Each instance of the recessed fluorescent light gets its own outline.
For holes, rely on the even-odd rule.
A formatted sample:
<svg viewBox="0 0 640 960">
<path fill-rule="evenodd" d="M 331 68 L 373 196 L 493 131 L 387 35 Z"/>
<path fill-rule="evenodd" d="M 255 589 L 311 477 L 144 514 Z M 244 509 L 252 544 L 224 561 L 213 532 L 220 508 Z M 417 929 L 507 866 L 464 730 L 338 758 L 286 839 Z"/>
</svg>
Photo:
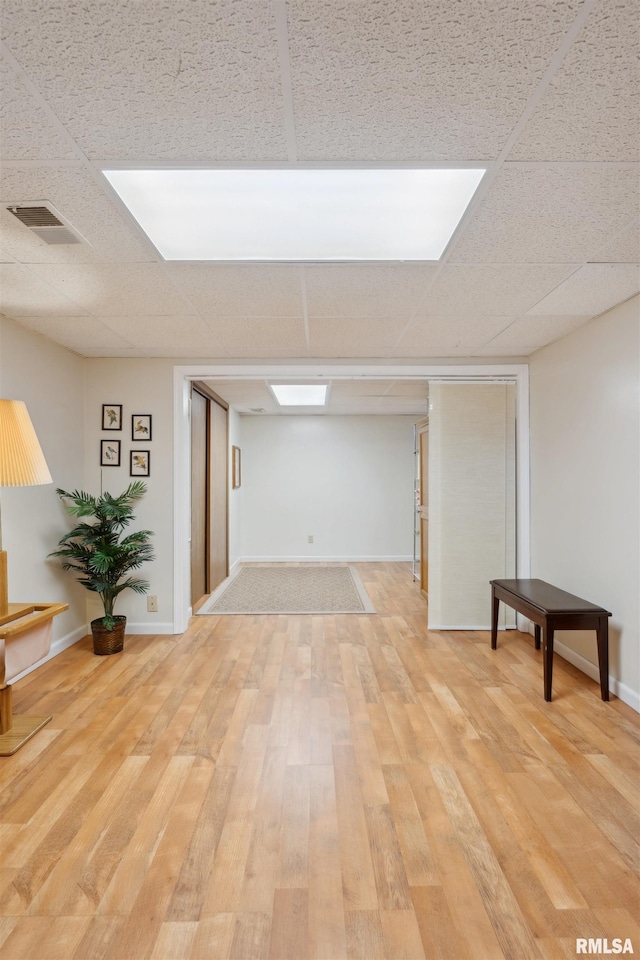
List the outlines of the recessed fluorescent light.
<svg viewBox="0 0 640 960">
<path fill-rule="evenodd" d="M 485 168 L 371 169 L 317 169 L 292 167 L 273 169 L 191 169 L 103 170 L 107 179 L 164 259 L 206 261 L 420 261 L 440 258 L 485 173 Z"/>
<path fill-rule="evenodd" d="M 281 406 L 321 406 L 326 404 L 327 384 L 323 385 L 270 385 L 272 390 L 275 395 L 278 402 Z"/>
</svg>

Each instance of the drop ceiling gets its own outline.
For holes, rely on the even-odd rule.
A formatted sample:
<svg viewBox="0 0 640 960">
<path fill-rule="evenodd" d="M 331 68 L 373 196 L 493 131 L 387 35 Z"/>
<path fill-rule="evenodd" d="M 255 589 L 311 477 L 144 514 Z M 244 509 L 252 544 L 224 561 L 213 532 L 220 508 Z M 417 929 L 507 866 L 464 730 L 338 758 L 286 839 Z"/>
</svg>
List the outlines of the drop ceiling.
<svg viewBox="0 0 640 960">
<path fill-rule="evenodd" d="M 271 359 L 485 360 L 526 357 L 638 292 L 638 71 L 635 50 L 639 22 L 636 0 L 370 0 L 62 0 L 2 0 L 0 51 L 0 311 L 16 322 L 85 357 L 155 357 L 236 362 Z M 120 205 L 101 174 L 102 166 L 293 163 L 413 164 L 478 162 L 489 167 L 478 196 L 439 263 L 224 265 L 162 261 Z M 10 203 L 50 202 L 86 243 L 48 246 L 5 209 Z M 375 386 L 400 411 L 405 384 Z M 359 411 L 357 394 L 340 400 L 340 386 L 333 383 L 331 397 Z M 259 383 L 251 406 L 263 408 Z"/>
</svg>

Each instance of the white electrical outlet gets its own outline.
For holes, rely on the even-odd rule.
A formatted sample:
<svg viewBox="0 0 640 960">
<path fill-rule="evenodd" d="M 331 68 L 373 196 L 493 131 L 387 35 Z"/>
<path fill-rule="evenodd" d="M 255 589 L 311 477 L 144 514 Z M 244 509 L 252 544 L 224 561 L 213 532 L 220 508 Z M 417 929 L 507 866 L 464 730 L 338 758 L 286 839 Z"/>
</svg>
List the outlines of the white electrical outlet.
<svg viewBox="0 0 640 960">
<path fill-rule="evenodd" d="M 308 543 L 311 544 L 314 542 L 314 536 L 312 535 L 308 535 Z"/>
<path fill-rule="evenodd" d="M 147 608 L 148 612 L 158 612 L 158 597 L 155 595 L 147 595 Z"/>
</svg>

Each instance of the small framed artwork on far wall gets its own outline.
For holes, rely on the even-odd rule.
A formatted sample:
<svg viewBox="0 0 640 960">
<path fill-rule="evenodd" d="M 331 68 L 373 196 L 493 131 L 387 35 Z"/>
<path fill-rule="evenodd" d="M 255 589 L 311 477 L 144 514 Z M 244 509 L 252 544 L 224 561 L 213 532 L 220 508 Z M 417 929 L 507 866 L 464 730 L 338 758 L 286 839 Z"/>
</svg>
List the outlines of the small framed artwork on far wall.
<svg viewBox="0 0 640 960">
<path fill-rule="evenodd" d="M 108 439 L 106 440 L 101 440 L 101 445 L 100 466 L 120 466 L 121 452 L 121 441 Z"/>
<path fill-rule="evenodd" d="M 152 416 L 149 414 L 134 414 L 132 417 L 132 432 L 131 439 L 134 441 L 138 440 L 149 441 L 152 439 Z"/>
<path fill-rule="evenodd" d="M 122 404 L 102 404 L 102 429 L 118 431 L 122 430 Z"/>
<path fill-rule="evenodd" d="M 141 476 L 148 477 L 150 474 L 150 454 L 148 450 L 130 450 L 130 476 Z"/>
</svg>

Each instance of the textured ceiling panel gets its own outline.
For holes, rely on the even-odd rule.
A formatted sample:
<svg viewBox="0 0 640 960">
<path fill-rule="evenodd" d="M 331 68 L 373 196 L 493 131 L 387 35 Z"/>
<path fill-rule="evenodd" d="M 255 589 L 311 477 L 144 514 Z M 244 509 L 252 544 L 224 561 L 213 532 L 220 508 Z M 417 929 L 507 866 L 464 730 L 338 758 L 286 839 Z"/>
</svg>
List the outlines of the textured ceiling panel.
<svg viewBox="0 0 640 960">
<path fill-rule="evenodd" d="M 17 263 L 1 263 L 0 268 L 0 311 L 9 317 L 42 316 L 79 316 L 86 313 L 80 304 L 61 292 L 41 278 L 34 274 L 32 270 Z"/>
<path fill-rule="evenodd" d="M 126 340 L 119 336 L 96 319 L 88 317 L 30 317 L 20 321 L 22 325 L 50 339 L 85 357 L 131 357 L 140 355 L 138 350 Z"/>
<path fill-rule="evenodd" d="M 305 357 L 307 352 L 303 318 L 286 317 L 284 318 L 222 318 L 208 321 L 214 336 L 223 346 L 231 358 L 254 358 Z"/>
<path fill-rule="evenodd" d="M 300 316 L 303 310 L 300 273 L 301 267 L 290 265 L 277 266 L 249 265 L 228 266 L 211 264 L 173 264 L 165 266 L 168 274 L 189 299 L 196 309 L 204 315 L 228 317 L 261 317 Z"/>
<path fill-rule="evenodd" d="M 640 272 L 637 264 L 590 263 L 586 265 L 527 312 L 532 316 L 596 316 L 632 296 L 640 291 Z"/>
<path fill-rule="evenodd" d="M 0 172 L 0 241 L 20 262 L 43 263 L 90 262 L 127 260 L 148 261 L 154 258 L 150 248 L 140 239 L 135 227 L 130 224 L 89 172 L 79 162 L 65 166 L 4 167 Z M 69 246 L 51 246 L 40 240 L 4 209 L 8 202 L 49 200 L 89 243 Z"/>
<path fill-rule="evenodd" d="M 198 317 L 188 316 L 136 316 L 134 323 L 131 317 L 101 317 L 103 323 L 136 346 L 144 355 L 153 357 L 172 356 L 179 358 L 195 356 L 226 357 L 227 353 L 215 339 L 211 330 L 203 320 Z"/>
<path fill-rule="evenodd" d="M 98 316 L 121 315 L 127 316 L 144 315 L 185 315 L 189 313 L 186 303 L 175 292 L 170 282 L 163 273 L 163 267 L 159 264 L 132 263 L 128 264 L 36 264 L 30 269 L 62 294 L 66 295 L 83 308 L 78 312 Z"/>
<path fill-rule="evenodd" d="M 496 158 L 579 8 L 578 0 L 546 0 L 542 16 L 539 0 L 393 0 L 369 0 L 365 3 L 346 0 L 291 0 L 287 3 L 297 142 L 300 159 L 427 160 Z"/>
<path fill-rule="evenodd" d="M 511 317 L 527 311 L 575 270 L 577 265 L 565 264 L 484 264 L 480 265 L 457 265 L 445 266 L 429 291 L 423 315 L 437 317 L 457 317 L 506 316 Z"/>
<path fill-rule="evenodd" d="M 526 356 L 543 346 L 567 335 L 587 322 L 589 318 L 585 317 L 543 317 L 538 316 L 519 318 L 505 330 L 481 348 L 474 352 L 477 356 L 511 356 L 515 354 Z"/>
<path fill-rule="evenodd" d="M 310 341 L 310 355 L 317 357 L 326 357 L 335 358 L 363 356 L 381 358 L 390 356 L 393 347 L 406 325 L 406 320 L 356 319 L 350 319 L 347 323 L 339 319 L 309 319 Z"/>
<path fill-rule="evenodd" d="M 570 166 L 506 164 L 491 185 L 489 192 L 477 209 L 461 237 L 452 247 L 449 262 L 583 262 L 591 257 L 629 222 L 630 202 L 637 206 L 640 201 L 638 170 L 628 167 Z"/>
<path fill-rule="evenodd" d="M 228 402 L 236 409 L 247 410 L 251 408 L 258 409 L 263 409 L 268 413 L 277 413 L 279 408 L 272 393 L 267 386 L 265 380 L 253 381 L 225 381 L 207 380 L 208 384 L 217 394 Z"/>
<path fill-rule="evenodd" d="M 287 158 L 275 22 L 271 3 L 252 0 L 114 0 L 69 0 L 54 4 L 49 0 L 2 0 L 2 38 L 88 157 L 103 159 L 280 160 Z"/>
<path fill-rule="evenodd" d="M 47 159 L 75 158 L 77 154 L 68 140 L 60 131 L 48 113 L 32 95 L 4 62 L 0 59 L 0 89 L 2 93 L 0 100 L 0 158 L 4 160 Z"/>
<path fill-rule="evenodd" d="M 595 262 L 605 262 L 636 263 L 640 262 L 640 218 L 614 238 L 591 259 Z"/>
<path fill-rule="evenodd" d="M 310 317 L 384 318 L 389 317 L 411 317 L 423 302 L 425 294 L 438 268 L 432 265 L 353 265 L 323 265 L 305 267 L 305 276 L 308 312 Z"/>
<path fill-rule="evenodd" d="M 464 318 L 419 318 L 413 321 L 394 351 L 397 357 L 424 357 L 449 355 L 460 356 L 473 354 L 475 350 L 501 331 L 513 320 L 509 317 L 477 317 L 469 316 Z"/>
<path fill-rule="evenodd" d="M 511 154 L 509 159 L 637 161 L 638 155 L 638 120 L 637 105 L 639 92 L 638 53 L 638 0 L 602 0 L 595 7 Z"/>
</svg>

